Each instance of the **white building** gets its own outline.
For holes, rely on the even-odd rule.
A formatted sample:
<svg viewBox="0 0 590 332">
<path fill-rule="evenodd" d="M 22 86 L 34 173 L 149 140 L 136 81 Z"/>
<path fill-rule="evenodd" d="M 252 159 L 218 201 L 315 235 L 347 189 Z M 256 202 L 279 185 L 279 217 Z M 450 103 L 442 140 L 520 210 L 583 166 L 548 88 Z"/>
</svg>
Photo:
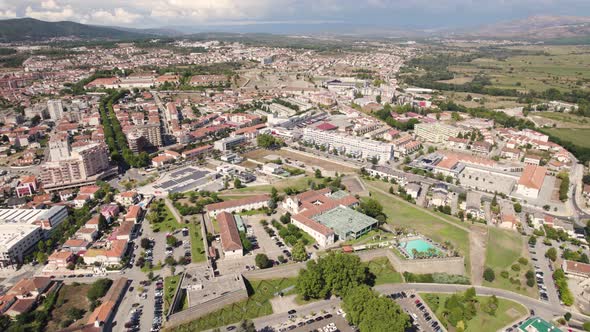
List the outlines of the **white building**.
<svg viewBox="0 0 590 332">
<path fill-rule="evenodd" d="M 414 126 L 414 132 L 417 136 L 426 141 L 437 143 L 445 142 L 451 137 L 456 137 L 464 131 L 457 127 L 436 122 L 437 123 L 419 123 Z"/>
<path fill-rule="evenodd" d="M 51 119 L 55 121 L 59 121 L 63 116 L 63 105 L 62 101 L 58 99 L 59 100 L 50 100 L 47 102 L 48 112 Z"/>
<path fill-rule="evenodd" d="M 4 267 L 16 263 L 22 263 L 25 255 L 32 251 L 36 247 L 38 242 L 43 238 L 43 233 L 41 228 L 36 225 L 17 223 L 4 223 L 0 225 L 0 267 Z"/>
<path fill-rule="evenodd" d="M 358 137 L 332 131 L 309 128 L 305 128 L 303 134 L 302 140 L 308 143 L 324 146 L 330 151 L 336 149 L 339 154 L 349 155 L 354 158 L 363 159 L 371 159 L 375 156 L 381 164 L 393 159 L 393 144 L 367 139 L 363 137 Z"/>
<path fill-rule="evenodd" d="M 246 141 L 245 137 L 242 135 L 237 135 L 239 136 L 229 137 L 219 140 L 214 143 L 214 148 L 217 150 L 222 151 L 226 151 L 230 150 Z"/>
</svg>

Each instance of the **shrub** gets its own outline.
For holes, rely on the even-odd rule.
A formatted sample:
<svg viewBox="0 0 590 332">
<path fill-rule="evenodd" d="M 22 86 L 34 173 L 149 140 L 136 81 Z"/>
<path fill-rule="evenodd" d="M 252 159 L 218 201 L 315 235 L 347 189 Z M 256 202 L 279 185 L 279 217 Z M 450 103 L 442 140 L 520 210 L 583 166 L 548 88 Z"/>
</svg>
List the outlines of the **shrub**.
<svg viewBox="0 0 590 332">
<path fill-rule="evenodd" d="M 528 259 L 524 258 L 525 257 L 520 257 L 518 261 L 521 265 L 527 265 L 528 263 Z"/>
<path fill-rule="evenodd" d="M 512 270 L 515 271 L 520 271 L 520 265 L 516 264 L 513 264 L 511 267 Z"/>
<path fill-rule="evenodd" d="M 505 278 L 505 279 L 509 277 L 509 272 L 507 271 L 503 271 L 500 273 L 501 277 Z"/>
<path fill-rule="evenodd" d="M 91 301 L 95 301 L 100 298 L 103 297 L 111 286 L 113 282 L 111 279 L 102 278 L 95 281 L 92 285 L 88 291 L 87 296 L 87 298 Z"/>
<path fill-rule="evenodd" d="M 495 279 L 495 274 L 493 269 L 489 267 L 488 267 L 484 270 L 483 277 L 484 279 L 489 282 L 493 282 Z"/>
</svg>

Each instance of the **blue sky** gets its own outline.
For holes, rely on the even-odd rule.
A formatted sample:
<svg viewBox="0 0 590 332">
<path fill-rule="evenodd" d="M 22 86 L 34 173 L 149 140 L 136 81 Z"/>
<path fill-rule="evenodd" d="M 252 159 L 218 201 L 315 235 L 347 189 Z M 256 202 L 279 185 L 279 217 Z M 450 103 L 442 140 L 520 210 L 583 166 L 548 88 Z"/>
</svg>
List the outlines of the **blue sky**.
<svg viewBox="0 0 590 332">
<path fill-rule="evenodd" d="M 534 15 L 563 15 L 590 16 L 590 0 L 389 0 L 132 0 L 0 0 L 0 18 L 30 17 L 51 21 L 68 20 L 91 24 L 137 27 L 186 26 L 203 26 L 210 27 L 229 25 L 312 24 L 335 23 L 351 25 L 367 25 L 385 27 L 401 27 L 432 28 L 476 26 L 489 23 L 523 18 Z"/>
</svg>

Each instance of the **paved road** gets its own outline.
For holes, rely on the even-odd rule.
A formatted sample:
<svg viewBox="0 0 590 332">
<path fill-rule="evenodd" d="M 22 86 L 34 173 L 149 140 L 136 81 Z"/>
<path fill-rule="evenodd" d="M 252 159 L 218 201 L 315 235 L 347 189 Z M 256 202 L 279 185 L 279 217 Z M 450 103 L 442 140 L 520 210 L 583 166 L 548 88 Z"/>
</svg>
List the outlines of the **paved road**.
<svg viewBox="0 0 590 332">
<path fill-rule="evenodd" d="M 478 295 L 493 295 L 515 301 L 523 305 L 529 309 L 533 309 L 536 315 L 548 320 L 551 320 L 556 317 L 564 315 L 568 311 L 562 307 L 558 306 L 509 291 L 481 286 L 463 285 L 435 284 L 385 284 L 374 287 L 377 291 L 386 294 L 402 291 L 432 292 L 447 293 L 452 293 L 464 291 L 471 287 L 475 287 L 476 291 Z M 572 312 L 572 318 L 581 321 L 588 321 L 590 317 L 582 314 Z"/>
<path fill-rule="evenodd" d="M 322 312 L 322 310 L 328 313 L 334 313 L 340 306 L 340 301 L 337 297 L 333 299 L 318 301 L 296 308 L 298 317 L 301 317 L 309 315 L 312 313 L 318 313 Z M 279 313 L 254 319 L 253 320 L 257 330 L 262 329 L 266 327 L 274 327 L 282 325 L 287 326 L 292 325 L 288 318 L 288 314 L 285 312 L 282 313 Z"/>
</svg>

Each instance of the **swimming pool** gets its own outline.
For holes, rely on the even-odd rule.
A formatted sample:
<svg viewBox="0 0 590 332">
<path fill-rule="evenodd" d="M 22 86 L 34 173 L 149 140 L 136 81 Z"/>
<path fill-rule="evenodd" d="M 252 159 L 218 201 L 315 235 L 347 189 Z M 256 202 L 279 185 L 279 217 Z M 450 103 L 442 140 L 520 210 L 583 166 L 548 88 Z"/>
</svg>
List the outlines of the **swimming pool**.
<svg viewBox="0 0 590 332">
<path fill-rule="evenodd" d="M 414 259 L 413 250 L 415 250 L 420 253 L 426 253 L 431 248 L 435 250 L 438 255 L 441 251 L 430 243 L 422 239 L 414 239 L 406 241 L 400 241 L 400 248 L 404 249 L 411 259 Z"/>
</svg>

